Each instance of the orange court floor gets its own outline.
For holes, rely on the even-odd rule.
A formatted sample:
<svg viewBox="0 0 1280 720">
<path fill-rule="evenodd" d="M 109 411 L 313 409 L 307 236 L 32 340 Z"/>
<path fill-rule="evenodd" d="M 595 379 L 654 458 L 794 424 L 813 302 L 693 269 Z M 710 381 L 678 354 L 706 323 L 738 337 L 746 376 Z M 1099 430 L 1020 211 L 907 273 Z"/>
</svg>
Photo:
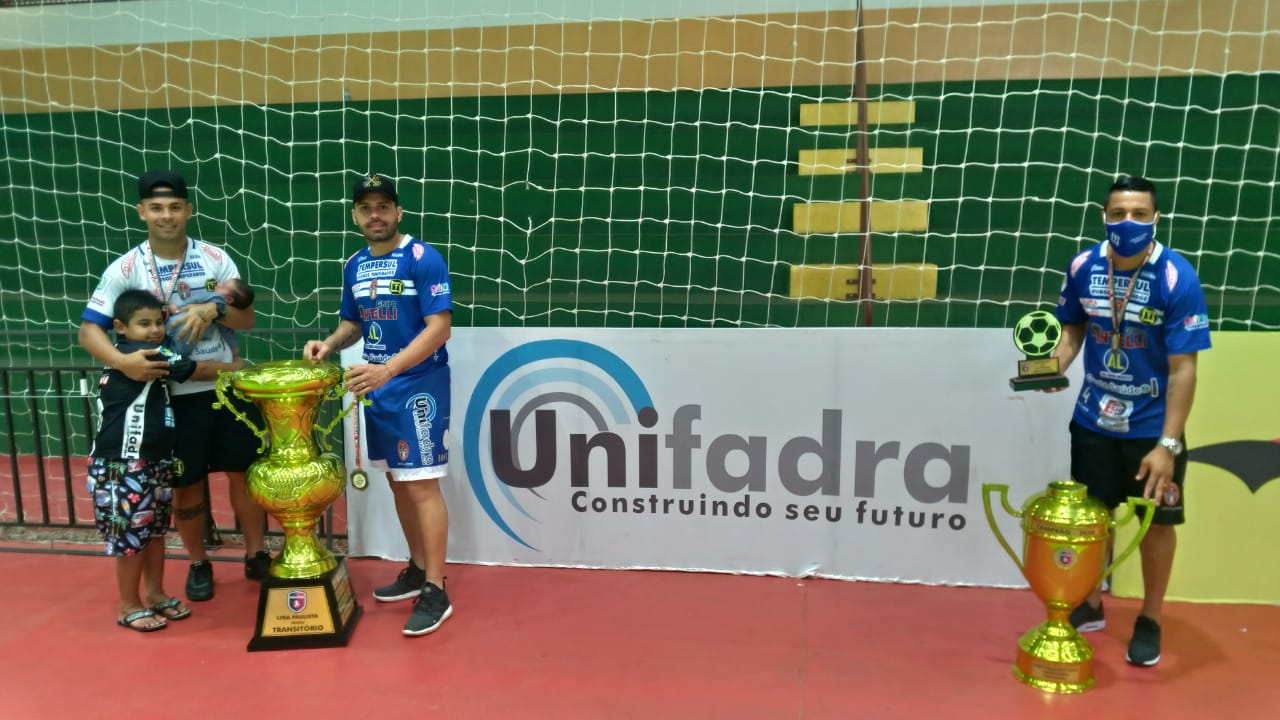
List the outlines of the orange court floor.
<svg viewBox="0 0 1280 720">
<path fill-rule="evenodd" d="M 1123 655 L 1138 603 L 1108 597 L 1108 628 L 1089 637 L 1095 649 L 1096 687 L 1082 695 L 1052 695 L 1021 685 L 1009 673 L 1019 634 L 1044 619 L 1043 609 L 1029 590 L 951 587 L 702 573 L 450 565 L 448 583 L 455 613 L 434 635 L 407 639 L 400 631 L 411 604 L 374 602 L 369 589 L 393 577 L 400 565 L 370 558 L 347 561 L 364 612 L 347 647 L 248 653 L 259 591 L 235 562 L 216 562 L 217 594 L 210 602 L 192 604 L 193 616 L 146 635 L 117 627 L 111 559 L 93 555 L 33 551 L 31 544 L 1 544 L 0 715 L 3 720 L 164 717 L 237 719 L 277 718 L 622 719 L 689 720 L 1059 718 L 1280 718 L 1280 606 L 1170 603 L 1166 611 L 1163 661 L 1150 670 L 1127 666 Z M 187 564 L 172 558 L 166 564 L 168 590 L 180 594 Z"/>
</svg>

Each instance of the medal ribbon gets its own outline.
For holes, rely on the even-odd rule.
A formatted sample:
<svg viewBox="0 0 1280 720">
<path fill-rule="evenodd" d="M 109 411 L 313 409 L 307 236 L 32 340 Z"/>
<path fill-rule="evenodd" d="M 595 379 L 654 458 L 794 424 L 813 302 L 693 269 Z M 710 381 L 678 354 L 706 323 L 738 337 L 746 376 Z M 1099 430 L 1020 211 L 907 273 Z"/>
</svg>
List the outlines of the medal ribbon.
<svg viewBox="0 0 1280 720">
<path fill-rule="evenodd" d="M 159 276 L 158 266 L 149 241 L 145 245 L 144 258 L 154 284 L 154 292 L 159 300 L 165 304 L 166 308 L 165 313 L 167 317 L 168 304 L 178 282 L 187 257 L 187 248 L 189 244 L 184 246 L 183 255 L 174 269 L 167 292 L 163 286 Z"/>
<path fill-rule="evenodd" d="M 353 431 L 353 447 L 355 458 L 356 471 L 362 470 L 361 457 L 360 432 L 360 418 L 362 410 L 362 405 L 363 397 L 359 395 L 355 395 L 353 401 L 352 421 Z"/>
<path fill-rule="evenodd" d="M 1108 297 L 1112 312 L 1112 327 L 1111 346 L 1113 351 L 1119 350 L 1123 329 L 1124 313 L 1136 283 L 1140 270 L 1146 264 L 1151 252 L 1151 245 L 1143 254 L 1142 260 L 1136 268 L 1123 297 L 1119 303 L 1116 303 L 1114 283 L 1114 265 L 1110 253 L 1108 253 Z"/>
</svg>

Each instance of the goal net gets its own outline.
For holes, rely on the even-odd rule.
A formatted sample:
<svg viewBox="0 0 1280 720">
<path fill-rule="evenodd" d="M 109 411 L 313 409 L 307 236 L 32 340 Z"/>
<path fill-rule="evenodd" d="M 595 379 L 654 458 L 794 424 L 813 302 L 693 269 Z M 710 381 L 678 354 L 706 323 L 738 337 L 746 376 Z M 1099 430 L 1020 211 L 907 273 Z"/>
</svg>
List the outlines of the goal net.
<svg viewBox="0 0 1280 720">
<path fill-rule="evenodd" d="M 0 362 L 9 367 L 86 365 L 74 336 L 84 304 L 106 263 L 145 237 L 135 210 L 135 177 L 146 168 L 171 167 L 184 173 L 194 189 L 191 234 L 229 249 L 258 293 L 259 328 L 244 343 L 251 358 L 288 357 L 335 322 L 342 261 L 363 242 L 350 223 L 348 189 L 359 174 L 373 170 L 399 177 L 404 229 L 438 246 L 450 262 L 458 326 L 695 327 L 1009 326 L 1022 313 L 1054 303 L 1068 258 L 1102 236 L 1098 202 L 1116 174 L 1143 174 L 1157 183 L 1164 213 L 1159 236 L 1198 266 L 1216 329 L 1280 330 L 1280 162 L 1280 19 L 1268 2 L 865 0 L 860 21 L 855 0 L 488 0 L 438 3 L 271 0 L 76 2 L 0 1 Z M 10 414 L 30 443 L 32 422 Z"/>
</svg>

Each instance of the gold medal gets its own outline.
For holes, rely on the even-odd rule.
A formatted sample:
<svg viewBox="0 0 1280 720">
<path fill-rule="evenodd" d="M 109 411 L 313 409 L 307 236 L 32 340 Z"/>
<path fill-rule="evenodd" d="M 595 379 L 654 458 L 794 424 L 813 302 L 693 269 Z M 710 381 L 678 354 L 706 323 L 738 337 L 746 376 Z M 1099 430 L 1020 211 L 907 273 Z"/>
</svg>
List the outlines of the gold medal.
<svg viewBox="0 0 1280 720">
<path fill-rule="evenodd" d="M 350 474 L 350 481 L 353 488 L 357 490 L 367 489 L 369 481 L 368 474 L 362 469 L 360 437 L 360 421 L 364 400 L 362 396 L 357 395 L 354 400 L 351 414 L 353 429 L 354 458 L 356 467 Z"/>
</svg>

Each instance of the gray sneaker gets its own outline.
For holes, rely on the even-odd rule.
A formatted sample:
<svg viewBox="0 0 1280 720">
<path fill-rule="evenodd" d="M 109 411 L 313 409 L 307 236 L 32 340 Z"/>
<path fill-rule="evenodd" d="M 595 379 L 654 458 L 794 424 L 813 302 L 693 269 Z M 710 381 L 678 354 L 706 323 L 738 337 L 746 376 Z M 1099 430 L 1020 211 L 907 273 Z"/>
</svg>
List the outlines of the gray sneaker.
<svg viewBox="0 0 1280 720">
<path fill-rule="evenodd" d="M 430 583 L 426 583 L 422 588 L 419 595 L 414 604 L 414 609 L 403 630 L 403 634 L 410 636 L 421 636 L 435 631 L 452 613 L 452 606 L 445 591 Z"/>
<path fill-rule="evenodd" d="M 409 565 L 399 573 L 395 581 L 387 585 L 375 589 L 372 594 L 376 600 L 383 602 L 391 602 L 413 598 L 418 596 L 426 583 L 425 570 L 416 567 L 411 560 Z"/>
</svg>

